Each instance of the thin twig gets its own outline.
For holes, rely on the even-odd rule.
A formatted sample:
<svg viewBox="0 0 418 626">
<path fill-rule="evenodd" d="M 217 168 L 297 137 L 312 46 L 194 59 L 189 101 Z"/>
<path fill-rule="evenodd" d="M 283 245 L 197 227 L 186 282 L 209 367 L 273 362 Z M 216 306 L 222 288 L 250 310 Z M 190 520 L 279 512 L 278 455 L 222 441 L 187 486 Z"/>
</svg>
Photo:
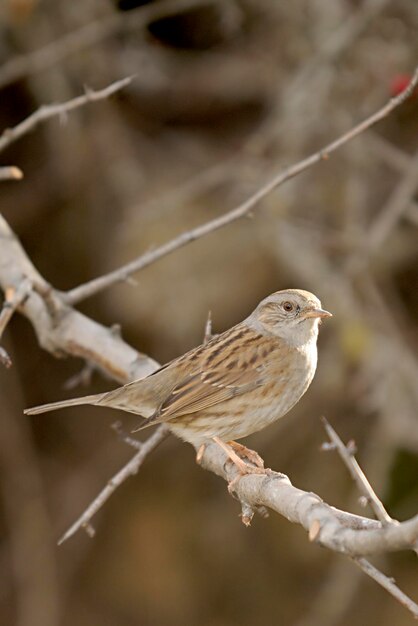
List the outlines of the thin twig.
<svg viewBox="0 0 418 626">
<path fill-rule="evenodd" d="M 53 289 L 38 272 L 26 254 L 20 242 L 4 218 L 0 215 L 0 287 L 5 291 L 12 285 L 19 285 L 25 275 L 34 285 L 26 300 L 21 304 L 19 311 L 29 319 L 37 335 L 40 346 L 54 355 L 66 354 L 89 361 L 101 372 L 122 384 L 143 377 L 158 369 L 159 363 L 141 353 L 115 334 L 113 328 L 107 328 L 75 310 L 62 304 L 60 293 Z"/>
<path fill-rule="evenodd" d="M 128 477 L 136 474 L 148 455 L 167 437 L 169 430 L 164 426 L 160 426 L 142 445 L 138 451 L 123 468 L 113 476 L 102 490 L 83 513 L 65 533 L 58 541 L 59 546 L 76 533 L 80 528 L 84 528 L 90 537 L 94 535 L 94 530 L 91 525 L 91 520 L 94 516 L 110 497 L 114 492 Z"/>
<path fill-rule="evenodd" d="M 91 519 L 105 503 L 119 486 L 130 476 L 136 474 L 147 456 L 157 447 L 162 440 L 168 436 L 169 430 L 163 425 L 158 428 L 150 437 L 143 442 L 141 442 L 127 435 L 122 429 L 120 422 L 115 422 L 112 427 L 118 435 L 121 440 L 132 447 L 136 448 L 137 452 L 128 462 L 107 484 L 84 512 L 61 538 L 57 545 L 61 545 L 81 528 L 85 529 L 90 537 L 94 536 L 94 530 L 91 524 Z M 205 329 L 205 341 L 211 339 L 211 315 L 209 311 Z"/>
<path fill-rule="evenodd" d="M 379 570 L 375 568 L 372 564 L 365 559 L 361 557 L 359 558 L 352 558 L 353 562 L 357 564 L 362 570 L 364 572 L 385 589 L 399 602 L 411 612 L 415 619 L 418 619 L 418 605 L 403 592 L 399 589 L 394 580 L 388 577 Z"/>
<path fill-rule="evenodd" d="M 87 89 L 84 95 L 75 98 L 63 103 L 46 105 L 42 106 L 16 126 L 5 130 L 0 137 L 0 152 L 13 143 L 32 130 L 41 123 L 53 117 L 66 115 L 68 113 L 89 103 L 105 99 L 126 86 L 132 81 L 133 77 L 128 77 L 113 83 L 101 90 L 95 91 Z"/>
<path fill-rule="evenodd" d="M 394 109 L 402 104 L 411 94 L 418 82 L 418 66 L 407 89 L 394 98 L 372 115 L 334 141 L 315 153 L 280 172 L 240 205 L 221 216 L 183 233 L 159 247 L 144 254 L 114 271 L 92 280 L 69 291 L 64 295 L 67 303 L 73 305 L 117 283 L 125 281 L 127 277 L 176 250 L 229 224 L 249 214 L 252 209 L 264 198 L 279 186 L 321 161 L 328 159 L 330 155 L 342 146 L 384 118 Z"/>
<path fill-rule="evenodd" d="M 21 169 L 15 166 L 4 166 L 0 168 L 0 181 L 11 180 L 21 180 L 24 176 L 24 175 Z"/>
<path fill-rule="evenodd" d="M 359 490 L 370 504 L 377 518 L 385 525 L 396 523 L 389 515 L 381 501 L 377 496 L 365 475 L 354 456 L 353 451 L 347 446 L 343 442 L 326 418 L 322 417 L 321 419 L 325 429 L 332 443 L 349 471 Z"/>
</svg>

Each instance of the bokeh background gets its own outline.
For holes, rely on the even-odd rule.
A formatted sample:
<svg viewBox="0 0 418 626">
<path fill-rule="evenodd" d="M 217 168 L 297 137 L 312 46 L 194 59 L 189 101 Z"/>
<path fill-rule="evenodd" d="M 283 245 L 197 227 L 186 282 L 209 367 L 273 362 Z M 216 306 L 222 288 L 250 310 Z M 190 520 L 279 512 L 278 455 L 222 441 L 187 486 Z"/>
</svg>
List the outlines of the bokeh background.
<svg viewBox="0 0 418 626">
<path fill-rule="evenodd" d="M 325 145 L 402 90 L 418 58 L 418 6 L 416 0 L 297 0 L 249 0 L 197 1 L 180 10 L 174 2 L 90 0 L 2 0 L 0 7 L 0 126 L 12 126 L 43 104 L 65 100 L 134 73 L 132 85 L 116 96 L 46 123 L 2 154 L 2 163 L 20 166 L 26 174 L 22 182 L 1 184 L 1 210 L 45 278 L 63 291 L 112 269 L 172 237 L 237 205 L 280 169 Z M 119 416 L 129 430 L 131 417 L 89 407 L 28 419 L 21 414 L 26 406 L 110 388 L 115 384 L 95 373 L 85 387 L 67 388 L 84 363 L 71 359 L 57 360 L 41 350 L 27 321 L 16 315 L 3 338 L 15 366 L 0 370 L 0 622 L 20 626 L 228 626 L 256 624 L 296 626 L 407 625 L 413 620 L 400 605 L 346 560 L 308 543 L 305 532 L 277 516 L 255 519 L 250 530 L 240 525 L 238 504 L 227 495 L 225 483 L 196 467 L 193 448 L 172 438 L 164 442 L 136 476 L 122 486 L 95 519 L 96 538 L 80 533 L 59 549 L 55 541 L 132 453 L 109 427 Z M 126 340 L 162 363 L 200 342 L 209 309 L 217 332 L 243 319 L 267 293 L 290 286 L 312 290 L 335 316 L 321 327 L 319 368 L 311 389 L 287 418 L 245 441 L 264 457 L 267 465 L 289 474 L 294 484 L 341 508 L 364 514 L 357 492 L 336 454 L 319 450 L 325 436 L 318 417 L 325 414 L 344 440 L 355 439 L 361 464 L 393 517 L 406 520 L 418 510 L 418 203 L 418 99 L 418 94 L 383 122 L 268 197 L 252 215 L 174 253 L 136 275 L 137 285 L 116 286 L 80 305 L 80 309 L 105 324 L 120 324 Z M 374 561 L 406 591 L 417 598 L 417 569 L 414 554 L 398 553 Z M 31 54 L 56 41 L 39 56 Z"/>
</svg>

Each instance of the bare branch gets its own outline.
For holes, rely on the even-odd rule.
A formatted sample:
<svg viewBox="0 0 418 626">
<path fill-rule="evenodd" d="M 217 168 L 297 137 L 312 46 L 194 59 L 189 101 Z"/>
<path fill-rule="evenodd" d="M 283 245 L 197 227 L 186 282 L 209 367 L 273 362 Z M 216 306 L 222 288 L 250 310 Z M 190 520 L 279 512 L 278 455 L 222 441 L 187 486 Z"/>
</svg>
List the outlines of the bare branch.
<svg viewBox="0 0 418 626">
<path fill-rule="evenodd" d="M 326 418 L 321 417 L 325 429 L 332 443 L 338 452 L 342 460 L 346 466 L 360 491 L 370 504 L 377 518 L 385 525 L 396 523 L 389 515 L 381 502 L 377 496 L 354 456 L 354 451 L 345 445 Z"/>
<path fill-rule="evenodd" d="M 325 503 L 315 494 L 305 492 L 293 486 L 288 478 L 271 470 L 268 475 L 252 474 L 241 477 L 235 484 L 235 491 L 238 499 L 253 508 L 264 506 L 279 513 L 293 523 L 299 524 L 309 533 L 315 542 L 334 551 L 353 556 L 363 556 L 404 549 L 413 549 L 418 537 L 418 515 L 411 519 L 398 525 L 389 525 L 384 528 L 381 522 L 341 511 Z M 202 456 L 201 466 L 230 482 L 239 475 L 235 467 L 228 463 L 226 455 L 220 447 L 213 444 L 208 444 Z"/>
<path fill-rule="evenodd" d="M 2 216 L 0 214 L 0 286 L 4 292 L 11 287 L 18 289 L 24 279 L 29 279 L 33 287 L 20 307 L 20 311 L 31 321 L 41 346 L 56 356 L 72 355 L 92 363 L 107 376 L 122 383 L 147 375 L 158 368 L 158 363 L 134 349 L 115 334 L 112 328 L 106 328 L 86 316 L 63 304 L 60 293 L 52 289 L 36 269 L 24 251 L 19 241 Z"/>
<path fill-rule="evenodd" d="M 107 484 L 83 513 L 65 533 L 58 541 L 59 546 L 73 535 L 81 528 L 84 528 L 90 537 L 94 535 L 94 530 L 91 524 L 91 520 L 96 513 L 101 508 L 114 492 L 128 477 L 136 474 L 148 455 L 166 438 L 169 433 L 168 429 L 164 426 L 160 426 L 140 447 L 138 451 L 125 466 L 110 479 Z"/>
<path fill-rule="evenodd" d="M 68 113 L 89 103 L 105 99 L 126 86 L 132 81 L 133 77 L 128 77 L 111 84 L 107 87 L 101 90 L 95 91 L 87 89 L 85 94 L 63 103 L 47 105 L 42 106 L 15 127 L 4 130 L 0 138 L 0 152 L 29 132 L 41 123 L 53 117 L 66 115 Z"/>
<path fill-rule="evenodd" d="M 409 610 L 416 619 L 418 619 L 418 605 L 413 601 L 403 592 L 396 585 L 394 580 L 388 577 L 363 558 L 353 558 L 352 560 L 369 576 L 384 588 L 404 606 Z"/>
<path fill-rule="evenodd" d="M 293 486 L 288 478 L 270 470 L 267 475 L 252 474 L 241 477 L 234 466 L 229 463 L 226 455 L 220 447 L 214 444 L 208 444 L 201 458 L 201 465 L 229 482 L 234 481 L 234 490 L 241 504 L 243 523 L 250 524 L 253 511 L 272 509 L 292 522 L 300 524 L 308 533 L 309 539 L 333 551 L 345 554 L 356 559 L 381 552 L 415 548 L 418 538 L 418 516 L 397 525 L 391 524 L 384 526 L 381 522 L 339 510 L 324 503 L 318 495 L 305 492 Z M 5 292 L 12 285 L 15 291 L 27 278 L 37 289 L 29 292 L 25 301 L 20 304 L 21 312 L 30 319 L 38 335 L 41 345 L 55 353 L 58 349 L 69 354 L 79 354 L 81 346 L 90 361 L 118 380 L 132 380 L 138 371 L 143 375 L 157 367 L 156 363 L 142 355 L 131 360 L 130 356 L 139 354 L 124 343 L 118 334 L 102 327 L 63 304 L 61 294 L 51 288 L 35 269 L 4 219 L 0 217 L 0 285 Z M 168 431 L 163 425 L 145 443 L 137 442 L 124 435 L 122 439 L 137 449 L 136 453 L 109 482 L 83 513 L 61 538 L 60 544 L 82 528 L 91 536 L 95 533 L 90 520 L 122 483 L 130 476 L 136 473 L 145 459 L 167 435 Z M 413 607 L 413 602 L 391 584 L 390 592 L 402 600 L 405 606 Z M 363 560 L 361 566 L 383 581 L 388 589 L 388 582 L 383 575 Z M 95 348 L 98 342 L 100 346 L 100 353 Z"/>
<path fill-rule="evenodd" d="M 330 155 L 346 143 L 353 139 L 384 118 L 409 97 L 418 83 L 418 66 L 414 73 L 408 88 L 362 122 L 317 152 L 280 172 L 240 205 L 221 216 L 183 233 L 159 247 L 144 254 L 116 270 L 92 280 L 69 291 L 65 295 L 66 302 L 73 305 L 117 283 L 125 281 L 132 274 L 144 268 L 176 250 L 229 224 L 249 214 L 252 209 L 264 198 L 279 186 L 321 161 L 328 159 Z"/>
</svg>

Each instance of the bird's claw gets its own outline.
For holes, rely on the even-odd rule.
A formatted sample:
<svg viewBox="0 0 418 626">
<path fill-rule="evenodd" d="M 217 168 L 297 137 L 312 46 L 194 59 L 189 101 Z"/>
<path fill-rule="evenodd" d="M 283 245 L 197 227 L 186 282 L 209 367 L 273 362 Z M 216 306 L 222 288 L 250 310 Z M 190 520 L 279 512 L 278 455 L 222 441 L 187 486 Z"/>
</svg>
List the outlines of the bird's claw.
<svg viewBox="0 0 418 626">
<path fill-rule="evenodd" d="M 237 454 L 241 458 L 245 458 L 258 468 L 264 469 L 264 461 L 256 451 L 252 450 L 241 444 L 234 441 L 229 441 L 228 444 Z"/>
</svg>

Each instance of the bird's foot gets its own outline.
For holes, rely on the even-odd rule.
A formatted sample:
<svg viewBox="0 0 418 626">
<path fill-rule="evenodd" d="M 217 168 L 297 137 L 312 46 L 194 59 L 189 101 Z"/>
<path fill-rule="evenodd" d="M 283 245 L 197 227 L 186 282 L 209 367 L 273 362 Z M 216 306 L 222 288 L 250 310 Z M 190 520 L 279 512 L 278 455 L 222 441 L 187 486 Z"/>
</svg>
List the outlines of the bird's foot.
<svg viewBox="0 0 418 626">
<path fill-rule="evenodd" d="M 245 475 L 250 474 L 266 474 L 270 471 L 264 467 L 264 463 L 257 453 L 235 442 L 230 442 L 226 443 L 217 437 L 213 437 L 213 439 L 226 453 L 229 459 L 237 468 L 239 473 L 228 485 L 228 491 L 232 494 L 238 481 Z M 247 463 L 239 456 L 235 450 L 237 447 L 241 453 L 244 451 L 251 453 L 249 457 L 245 452 L 244 456 L 253 463 L 257 463 L 258 464 L 251 465 Z"/>
<path fill-rule="evenodd" d="M 237 454 L 240 458 L 244 458 L 250 461 L 254 465 L 259 468 L 264 469 L 264 461 L 259 455 L 256 451 L 250 449 L 245 446 L 244 445 L 234 441 L 229 441 L 228 444 Z"/>
</svg>

